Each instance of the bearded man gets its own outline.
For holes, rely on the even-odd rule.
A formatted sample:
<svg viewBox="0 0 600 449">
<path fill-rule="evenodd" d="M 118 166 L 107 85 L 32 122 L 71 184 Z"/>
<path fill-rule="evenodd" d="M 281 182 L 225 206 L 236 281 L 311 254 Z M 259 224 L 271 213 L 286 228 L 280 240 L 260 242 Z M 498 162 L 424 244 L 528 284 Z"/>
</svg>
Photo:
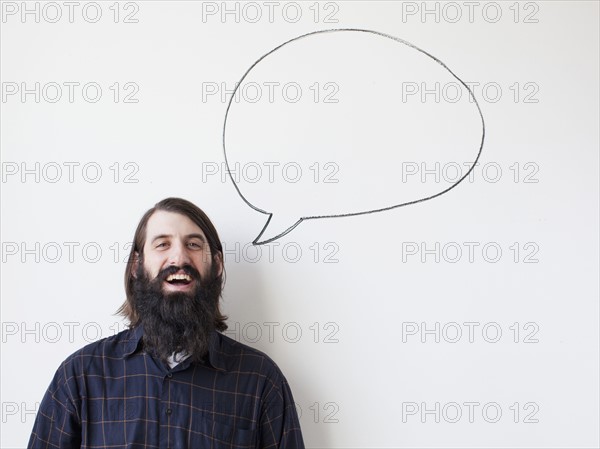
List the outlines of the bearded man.
<svg viewBox="0 0 600 449">
<path fill-rule="evenodd" d="M 70 356 L 61 364 L 40 405 L 29 443 L 28 448 L 121 448 L 134 449 L 167 448 L 171 449 L 230 448 L 304 448 L 298 417 L 289 385 L 276 364 L 263 353 L 221 334 L 227 327 L 219 306 L 224 279 L 223 251 L 216 229 L 203 211 L 189 201 L 177 198 L 166 198 L 145 213 L 136 230 L 125 274 L 126 301 L 118 311 L 130 321 L 129 329 L 86 346 Z"/>
</svg>

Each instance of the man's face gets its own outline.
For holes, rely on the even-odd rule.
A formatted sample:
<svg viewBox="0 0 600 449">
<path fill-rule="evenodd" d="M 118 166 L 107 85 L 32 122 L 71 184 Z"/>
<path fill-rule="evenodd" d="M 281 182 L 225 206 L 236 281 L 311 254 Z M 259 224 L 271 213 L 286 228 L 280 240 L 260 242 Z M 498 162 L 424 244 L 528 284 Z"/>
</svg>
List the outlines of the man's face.
<svg viewBox="0 0 600 449">
<path fill-rule="evenodd" d="M 196 279 L 184 271 L 183 267 L 189 265 L 198 271 L 202 279 L 209 279 L 212 263 L 212 256 L 208 242 L 203 232 L 194 222 L 184 215 L 176 213 L 158 210 L 152 215 L 147 224 L 145 244 L 143 250 L 143 265 L 150 280 L 155 279 L 160 272 L 172 266 L 178 267 L 177 272 L 168 276 L 162 283 L 162 291 L 167 295 L 173 293 L 193 293 L 199 286 Z M 216 258 L 215 263 L 219 264 L 216 273 L 220 274 L 222 270 L 220 259 Z"/>
</svg>

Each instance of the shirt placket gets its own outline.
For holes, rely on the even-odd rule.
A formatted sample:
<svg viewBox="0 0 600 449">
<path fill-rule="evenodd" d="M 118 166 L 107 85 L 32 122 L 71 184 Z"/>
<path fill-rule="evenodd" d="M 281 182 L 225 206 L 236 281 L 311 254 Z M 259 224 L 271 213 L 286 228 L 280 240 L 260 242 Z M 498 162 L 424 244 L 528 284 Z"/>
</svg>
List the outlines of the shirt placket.
<svg viewBox="0 0 600 449">
<path fill-rule="evenodd" d="M 173 445 L 173 431 L 172 427 L 174 416 L 174 411 L 171 396 L 172 398 L 173 373 L 169 369 L 164 375 L 162 384 L 162 388 L 160 410 L 160 449 L 176 449 Z"/>
</svg>

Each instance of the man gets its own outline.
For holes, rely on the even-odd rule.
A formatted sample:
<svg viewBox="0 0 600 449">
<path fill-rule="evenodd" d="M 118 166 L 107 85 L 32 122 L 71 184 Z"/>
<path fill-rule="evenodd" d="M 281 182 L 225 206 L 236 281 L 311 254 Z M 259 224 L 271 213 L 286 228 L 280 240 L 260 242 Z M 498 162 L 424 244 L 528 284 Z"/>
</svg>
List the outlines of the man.
<svg viewBox="0 0 600 449">
<path fill-rule="evenodd" d="M 69 356 L 60 366 L 41 403 L 29 443 L 29 448 L 189 448 L 305 448 L 291 391 L 283 374 L 269 357 L 218 332 L 227 329 L 219 304 L 224 278 L 222 246 L 216 230 L 204 212 L 187 200 L 167 197 L 145 213 L 136 230 L 125 274 L 126 300 L 119 311 L 130 320 L 129 329 L 89 345 Z"/>
</svg>

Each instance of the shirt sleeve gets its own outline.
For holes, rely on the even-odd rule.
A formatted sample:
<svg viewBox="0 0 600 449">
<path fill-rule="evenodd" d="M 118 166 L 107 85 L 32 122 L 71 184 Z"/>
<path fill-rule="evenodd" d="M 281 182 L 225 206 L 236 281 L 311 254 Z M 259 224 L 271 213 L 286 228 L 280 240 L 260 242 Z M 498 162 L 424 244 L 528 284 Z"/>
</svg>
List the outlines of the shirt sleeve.
<svg viewBox="0 0 600 449">
<path fill-rule="evenodd" d="M 267 387 L 263 401 L 260 423 L 259 449 L 304 449 L 304 444 L 301 432 L 299 420 L 296 409 L 291 390 L 285 378 L 280 372 L 273 379 L 269 381 Z"/>
<path fill-rule="evenodd" d="M 40 404 L 27 449 L 60 448 L 78 449 L 81 445 L 81 425 L 76 398 L 77 387 L 74 376 L 69 373 L 72 364 L 65 360 L 58 369 Z"/>
</svg>

